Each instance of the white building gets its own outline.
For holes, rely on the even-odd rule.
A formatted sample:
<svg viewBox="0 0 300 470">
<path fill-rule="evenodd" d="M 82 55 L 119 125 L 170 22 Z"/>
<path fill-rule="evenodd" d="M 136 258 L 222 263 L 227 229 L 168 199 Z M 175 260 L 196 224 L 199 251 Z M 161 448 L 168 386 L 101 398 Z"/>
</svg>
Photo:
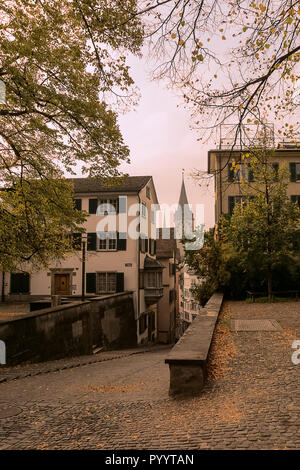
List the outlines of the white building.
<svg viewBox="0 0 300 470">
<path fill-rule="evenodd" d="M 83 297 L 106 295 L 129 290 L 134 293 L 138 343 L 153 341 L 157 339 L 157 302 L 163 296 L 162 275 L 163 266 L 156 260 L 156 237 L 155 214 L 153 207 L 158 201 L 152 176 L 135 176 L 128 177 L 116 186 L 104 186 L 97 179 L 81 178 L 73 178 L 76 208 L 85 211 L 89 214 L 85 226 L 87 236 L 73 235 L 78 248 L 76 252 L 64 260 L 58 260 L 45 271 L 22 273 L 5 273 L 4 286 L 5 300 L 14 300 L 30 301 L 43 298 L 48 299 L 55 295 L 79 300 Z"/>
</svg>

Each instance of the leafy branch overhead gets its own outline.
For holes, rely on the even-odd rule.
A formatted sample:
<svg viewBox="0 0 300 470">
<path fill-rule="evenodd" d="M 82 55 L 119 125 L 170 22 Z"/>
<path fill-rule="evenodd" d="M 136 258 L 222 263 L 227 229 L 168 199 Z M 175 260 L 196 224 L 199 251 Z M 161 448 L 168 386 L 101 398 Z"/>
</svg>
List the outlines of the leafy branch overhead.
<svg viewBox="0 0 300 470">
<path fill-rule="evenodd" d="M 6 84 L 6 103 L 0 106 L 0 184 L 2 190 L 0 200 L 0 266 L 2 270 L 12 270 L 30 263 L 30 269 L 47 265 L 54 259 L 61 258 L 72 250 L 68 233 L 79 232 L 85 215 L 75 210 L 72 201 L 73 189 L 63 178 L 65 171 L 73 172 L 77 165 L 88 175 L 107 178 L 119 176 L 118 167 L 122 161 L 129 162 L 129 150 L 123 140 L 117 121 L 117 112 L 133 105 L 136 101 L 136 93 L 126 60 L 128 53 L 139 54 L 142 43 L 143 29 L 139 17 L 128 22 L 129 13 L 136 10 L 136 0 L 123 0 L 121 9 L 118 1 L 76 0 L 9 0 L 0 3 L 0 80 Z"/>
<path fill-rule="evenodd" d="M 299 31 L 300 25 L 300 6 L 298 0 L 247 0 L 243 1 L 217 0 L 163 0 L 139 2 L 140 8 L 138 15 L 142 17 L 146 25 L 146 34 L 151 42 L 153 55 L 158 60 L 154 75 L 159 78 L 168 78 L 175 87 L 180 88 L 187 103 L 191 108 L 195 127 L 209 134 L 216 125 L 227 123 L 236 123 L 235 144 L 242 124 L 257 124 L 268 119 L 278 123 L 279 135 L 290 137 L 299 121 L 290 122 L 290 115 L 295 109 L 298 103 L 299 85 L 299 69 L 298 65 L 300 53 Z M 131 18 L 137 17 L 135 12 Z"/>
<path fill-rule="evenodd" d="M 124 0 L 122 9 L 114 2 L 99 2 L 95 0 L 43 0 L 39 1 L 25 0 L 11 0 L 0 4 L 0 79 L 6 83 L 7 105 L 0 107 L 0 167 L 2 179 L 8 174 L 18 173 L 22 161 L 23 171 L 40 177 L 50 168 L 64 166 L 68 171 L 80 161 L 93 175 L 113 176 L 118 174 L 117 166 L 122 160 L 128 161 L 129 151 L 123 141 L 117 122 L 116 110 L 121 106 L 133 104 L 136 96 L 131 88 L 133 83 L 126 61 L 126 54 L 139 52 L 142 41 L 142 28 L 138 18 L 124 26 L 118 26 L 127 19 L 126 10 L 135 10 L 135 1 Z"/>
</svg>

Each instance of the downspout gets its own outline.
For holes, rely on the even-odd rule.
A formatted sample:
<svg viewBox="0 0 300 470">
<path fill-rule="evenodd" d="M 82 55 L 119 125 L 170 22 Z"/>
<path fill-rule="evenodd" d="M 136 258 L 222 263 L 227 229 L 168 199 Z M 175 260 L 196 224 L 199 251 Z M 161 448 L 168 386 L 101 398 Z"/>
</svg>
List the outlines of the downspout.
<svg viewBox="0 0 300 470">
<path fill-rule="evenodd" d="M 141 230 L 140 223 L 141 223 L 140 216 L 141 201 L 139 193 L 138 192 L 139 210 L 139 229 L 138 248 L 138 254 L 137 252 L 138 258 L 138 274 L 137 272 L 138 280 L 138 289 L 137 308 L 137 319 L 139 319 L 140 313 L 140 228 Z"/>
</svg>

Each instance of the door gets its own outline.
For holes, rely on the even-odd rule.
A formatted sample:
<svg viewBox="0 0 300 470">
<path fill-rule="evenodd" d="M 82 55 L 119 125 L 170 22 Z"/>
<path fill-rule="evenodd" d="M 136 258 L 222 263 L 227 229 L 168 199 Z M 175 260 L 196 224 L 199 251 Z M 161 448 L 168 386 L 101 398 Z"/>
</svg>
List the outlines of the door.
<svg viewBox="0 0 300 470">
<path fill-rule="evenodd" d="M 54 295 L 70 295 L 70 275 L 68 274 L 54 274 Z"/>
</svg>

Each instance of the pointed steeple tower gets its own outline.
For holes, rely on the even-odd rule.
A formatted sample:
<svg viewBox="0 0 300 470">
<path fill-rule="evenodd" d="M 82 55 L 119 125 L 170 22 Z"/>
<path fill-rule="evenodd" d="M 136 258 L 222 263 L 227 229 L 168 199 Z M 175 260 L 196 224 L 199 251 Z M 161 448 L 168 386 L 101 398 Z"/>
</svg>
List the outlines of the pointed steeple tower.
<svg viewBox="0 0 300 470">
<path fill-rule="evenodd" d="M 179 200 L 179 205 L 182 207 L 180 208 L 184 208 L 185 205 L 188 205 L 188 201 L 185 187 L 184 176 L 184 168 L 182 171 L 182 182 L 180 195 Z"/>
<path fill-rule="evenodd" d="M 190 210 L 186 192 L 184 177 L 184 168 L 182 171 L 182 182 L 179 200 L 177 209 L 174 214 L 175 230 L 177 240 L 185 237 L 183 236 L 188 236 L 193 230 L 193 220 L 194 220 L 192 211 Z"/>
</svg>

